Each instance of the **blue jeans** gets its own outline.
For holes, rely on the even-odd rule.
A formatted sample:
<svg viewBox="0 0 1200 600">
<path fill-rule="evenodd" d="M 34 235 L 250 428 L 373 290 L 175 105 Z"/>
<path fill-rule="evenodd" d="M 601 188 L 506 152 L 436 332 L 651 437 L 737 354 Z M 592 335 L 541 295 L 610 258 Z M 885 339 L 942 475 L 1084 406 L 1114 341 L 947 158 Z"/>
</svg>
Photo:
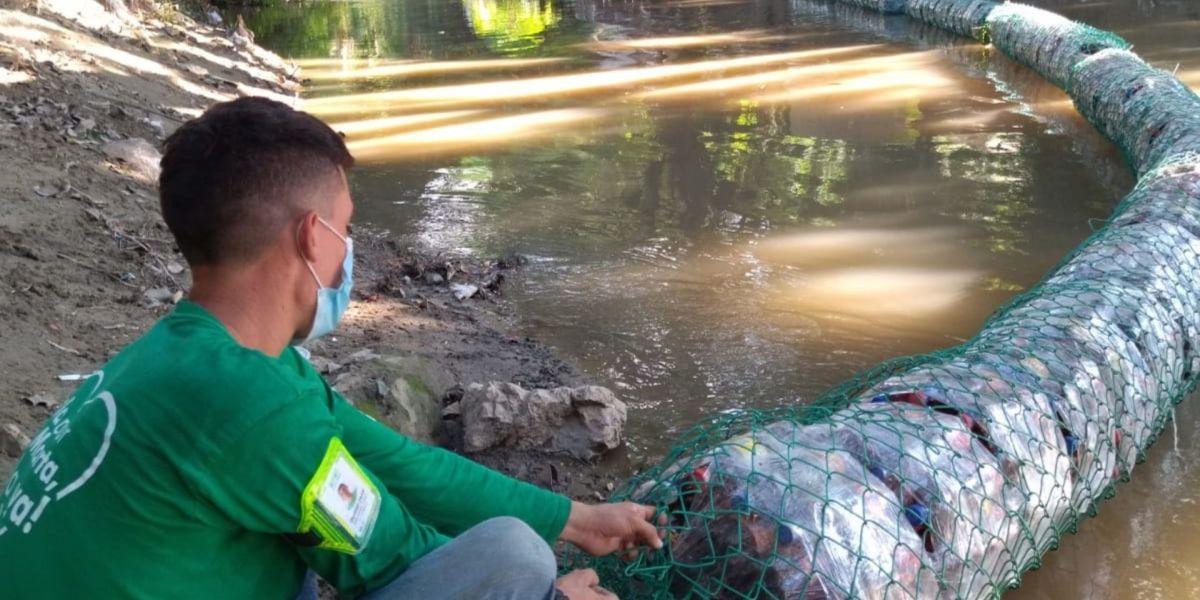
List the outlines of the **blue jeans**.
<svg viewBox="0 0 1200 600">
<path fill-rule="evenodd" d="M 548 600 L 555 598 L 556 560 L 548 544 L 525 523 L 513 517 L 498 517 L 483 522 L 413 563 L 393 581 L 381 588 L 362 596 L 359 600 L 403 600 L 407 599 L 438 600 Z M 297 600 L 317 600 L 315 575 L 310 573 Z"/>
</svg>

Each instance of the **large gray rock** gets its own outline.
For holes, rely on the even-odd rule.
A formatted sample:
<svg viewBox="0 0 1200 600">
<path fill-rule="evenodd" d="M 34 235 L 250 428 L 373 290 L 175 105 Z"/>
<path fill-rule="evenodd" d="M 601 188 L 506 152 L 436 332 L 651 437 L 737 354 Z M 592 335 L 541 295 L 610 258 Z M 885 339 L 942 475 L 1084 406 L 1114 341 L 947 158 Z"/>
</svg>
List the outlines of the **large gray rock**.
<svg viewBox="0 0 1200 600">
<path fill-rule="evenodd" d="M 550 389 L 526 390 L 514 384 L 493 382 L 486 385 L 473 384 L 467 388 L 460 403 L 464 434 L 463 446 L 466 451 L 473 452 L 495 447 L 546 451 L 552 453 L 567 453 L 583 459 L 588 459 L 620 445 L 627 416 L 626 405 L 605 388 L 597 386 L 565 387 Z"/>
<path fill-rule="evenodd" d="M 333 386 L 362 411 L 411 438 L 428 443 L 436 443 L 441 424 L 440 399 L 452 383 L 445 374 L 420 358 L 396 356 L 376 356 L 354 364 L 336 378 Z"/>
</svg>

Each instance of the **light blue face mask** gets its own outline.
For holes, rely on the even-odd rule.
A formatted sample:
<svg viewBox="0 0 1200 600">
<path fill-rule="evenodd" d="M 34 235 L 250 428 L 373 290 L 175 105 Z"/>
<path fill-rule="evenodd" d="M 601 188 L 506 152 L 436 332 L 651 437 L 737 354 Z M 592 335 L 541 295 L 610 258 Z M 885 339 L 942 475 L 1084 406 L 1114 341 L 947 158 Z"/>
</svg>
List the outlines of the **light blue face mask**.
<svg viewBox="0 0 1200 600">
<path fill-rule="evenodd" d="M 310 331 L 303 340 L 295 341 L 294 344 L 306 343 L 322 336 L 334 330 L 348 306 L 353 282 L 352 278 L 353 264 L 353 240 L 337 233 L 325 220 L 317 217 L 321 223 L 343 241 L 346 247 L 346 252 L 342 267 L 341 283 L 337 289 L 324 287 L 311 263 L 305 262 L 318 286 L 316 307 Z"/>
</svg>

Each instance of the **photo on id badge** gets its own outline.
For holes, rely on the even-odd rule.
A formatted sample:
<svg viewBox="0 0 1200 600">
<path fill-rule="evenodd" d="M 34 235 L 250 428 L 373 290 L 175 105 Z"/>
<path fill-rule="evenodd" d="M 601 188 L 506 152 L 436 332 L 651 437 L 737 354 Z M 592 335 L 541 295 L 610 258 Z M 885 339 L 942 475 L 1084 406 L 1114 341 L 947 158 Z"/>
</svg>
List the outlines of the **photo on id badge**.
<svg viewBox="0 0 1200 600">
<path fill-rule="evenodd" d="M 344 458 L 339 457 L 333 463 L 321 489 L 319 500 L 323 508 L 340 523 L 357 542 L 361 543 L 367 535 L 375 516 L 377 497 L 368 480 Z"/>
</svg>

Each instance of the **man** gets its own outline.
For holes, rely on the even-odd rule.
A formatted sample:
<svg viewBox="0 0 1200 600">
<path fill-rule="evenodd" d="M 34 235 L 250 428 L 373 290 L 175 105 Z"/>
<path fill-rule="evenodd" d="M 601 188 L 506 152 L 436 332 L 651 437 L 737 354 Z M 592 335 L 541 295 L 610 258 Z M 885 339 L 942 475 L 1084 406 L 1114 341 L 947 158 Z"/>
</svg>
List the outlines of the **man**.
<svg viewBox="0 0 1200 600">
<path fill-rule="evenodd" d="M 455 454 L 412 442 L 357 411 L 325 383 L 292 346 L 332 331 L 347 304 L 352 283 L 353 243 L 347 232 L 353 209 L 344 172 L 353 162 L 340 137 L 317 119 L 276 102 L 250 98 L 217 105 L 167 139 L 159 187 L 163 216 L 194 273 L 190 297 L 83 383 L 35 436 L 0 498 L 0 574 L 5 598 L 258 599 L 312 597 L 310 573 L 316 572 L 350 598 L 554 598 L 555 561 L 547 543 L 560 538 L 598 556 L 640 545 L 661 546 L 650 508 L 633 504 L 586 505 L 488 470 Z M 574 600 L 613 596 L 599 589 L 593 572 L 577 572 L 558 581 L 558 589 Z"/>
</svg>

